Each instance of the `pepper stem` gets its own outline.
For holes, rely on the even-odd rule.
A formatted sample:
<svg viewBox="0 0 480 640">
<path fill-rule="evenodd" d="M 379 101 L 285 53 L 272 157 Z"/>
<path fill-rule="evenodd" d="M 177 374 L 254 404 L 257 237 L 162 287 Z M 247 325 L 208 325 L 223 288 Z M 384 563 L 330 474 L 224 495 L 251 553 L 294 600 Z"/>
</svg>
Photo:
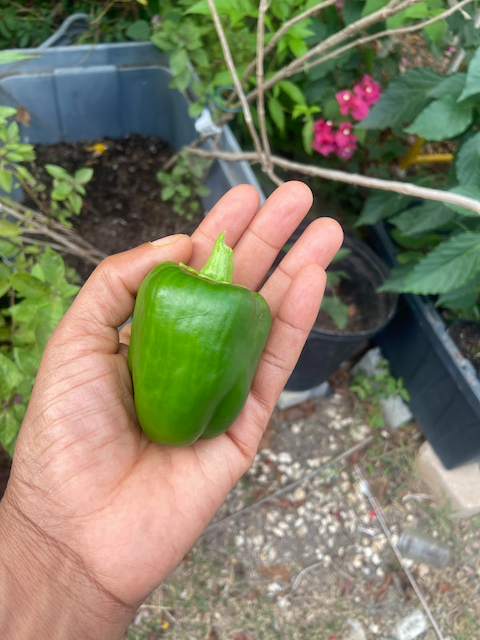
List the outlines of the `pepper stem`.
<svg viewBox="0 0 480 640">
<path fill-rule="evenodd" d="M 233 258 L 233 250 L 225 244 L 224 240 L 225 236 L 225 232 L 221 232 L 216 241 L 212 251 L 206 263 L 199 273 L 213 280 L 224 282 L 231 284 L 233 280 L 233 271 L 234 267 Z"/>
</svg>

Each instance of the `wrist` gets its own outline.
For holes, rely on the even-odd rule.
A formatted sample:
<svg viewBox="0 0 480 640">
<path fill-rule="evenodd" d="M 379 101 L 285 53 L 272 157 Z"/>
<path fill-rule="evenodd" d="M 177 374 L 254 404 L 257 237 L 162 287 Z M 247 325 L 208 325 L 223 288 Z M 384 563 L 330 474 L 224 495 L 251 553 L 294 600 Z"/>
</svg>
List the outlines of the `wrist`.
<svg viewBox="0 0 480 640">
<path fill-rule="evenodd" d="M 113 640 L 121 638 L 134 612 L 133 608 L 123 603 L 107 592 L 69 548 L 46 535 L 17 508 L 7 491 L 0 505 L 0 626 L 3 640 L 81 640 Z"/>
</svg>

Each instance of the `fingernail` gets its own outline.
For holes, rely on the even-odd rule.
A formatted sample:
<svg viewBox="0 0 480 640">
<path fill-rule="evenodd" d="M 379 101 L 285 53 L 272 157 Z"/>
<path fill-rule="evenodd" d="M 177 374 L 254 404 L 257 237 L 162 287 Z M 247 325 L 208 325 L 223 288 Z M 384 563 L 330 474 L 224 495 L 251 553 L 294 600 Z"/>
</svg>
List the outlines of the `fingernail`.
<svg viewBox="0 0 480 640">
<path fill-rule="evenodd" d="M 151 242 L 151 246 L 152 245 L 156 247 L 163 247 L 175 243 L 178 239 L 182 238 L 186 234 L 178 234 L 176 235 L 170 236 L 165 238 L 161 238 Z"/>
</svg>

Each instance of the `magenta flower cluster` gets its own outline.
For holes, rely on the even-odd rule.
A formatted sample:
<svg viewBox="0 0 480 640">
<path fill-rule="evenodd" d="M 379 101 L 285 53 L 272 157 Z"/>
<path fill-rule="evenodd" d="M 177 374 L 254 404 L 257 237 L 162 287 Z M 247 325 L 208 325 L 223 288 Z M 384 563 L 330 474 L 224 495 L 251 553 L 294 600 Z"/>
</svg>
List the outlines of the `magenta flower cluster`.
<svg viewBox="0 0 480 640">
<path fill-rule="evenodd" d="M 334 153 L 343 160 L 349 160 L 354 153 L 358 139 L 352 132 L 352 125 L 348 122 L 341 122 L 335 131 L 333 122 L 320 119 L 314 123 L 314 140 L 312 144 L 313 149 L 324 156 Z M 363 120 L 367 115 L 371 106 L 377 102 L 381 94 L 380 85 L 372 79 L 369 75 L 365 75 L 360 82 L 353 87 L 353 92 L 346 90 L 341 91 L 336 94 L 336 98 L 339 104 L 341 115 L 351 115 L 354 120 Z"/>
</svg>

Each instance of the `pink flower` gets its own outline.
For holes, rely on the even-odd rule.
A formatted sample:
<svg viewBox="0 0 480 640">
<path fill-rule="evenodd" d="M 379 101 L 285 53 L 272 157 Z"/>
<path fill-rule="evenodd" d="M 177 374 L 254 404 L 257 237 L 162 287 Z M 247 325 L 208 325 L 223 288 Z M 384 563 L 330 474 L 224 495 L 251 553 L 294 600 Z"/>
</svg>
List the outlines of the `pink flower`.
<svg viewBox="0 0 480 640">
<path fill-rule="evenodd" d="M 369 111 L 369 105 L 362 97 L 354 94 L 347 90 L 336 93 L 336 98 L 339 105 L 341 114 L 344 115 L 351 113 L 352 117 L 357 120 L 361 120 L 365 118 Z"/>
<path fill-rule="evenodd" d="M 339 151 L 349 147 L 355 148 L 357 140 L 357 138 L 352 132 L 352 125 L 347 122 L 341 122 L 337 131 L 335 134 L 335 141 Z"/>
<path fill-rule="evenodd" d="M 333 130 L 333 124 L 330 120 L 326 122 L 324 119 L 320 119 L 314 122 L 314 140 L 311 147 L 322 155 L 326 156 L 335 151 L 336 147 L 335 138 L 335 134 Z"/>
<path fill-rule="evenodd" d="M 345 1 L 346 0 L 337 0 L 335 3 L 336 8 L 339 10 L 341 10 L 343 8 Z"/>
<path fill-rule="evenodd" d="M 337 150 L 337 155 L 340 159 L 347 160 L 351 159 L 355 150 L 356 146 L 357 145 L 349 145 Z"/>
<path fill-rule="evenodd" d="M 354 85 L 353 90 L 355 94 L 369 106 L 371 106 L 377 102 L 380 97 L 381 93 L 381 89 L 379 84 L 372 79 L 370 75 L 364 75 L 360 83 Z"/>
</svg>

